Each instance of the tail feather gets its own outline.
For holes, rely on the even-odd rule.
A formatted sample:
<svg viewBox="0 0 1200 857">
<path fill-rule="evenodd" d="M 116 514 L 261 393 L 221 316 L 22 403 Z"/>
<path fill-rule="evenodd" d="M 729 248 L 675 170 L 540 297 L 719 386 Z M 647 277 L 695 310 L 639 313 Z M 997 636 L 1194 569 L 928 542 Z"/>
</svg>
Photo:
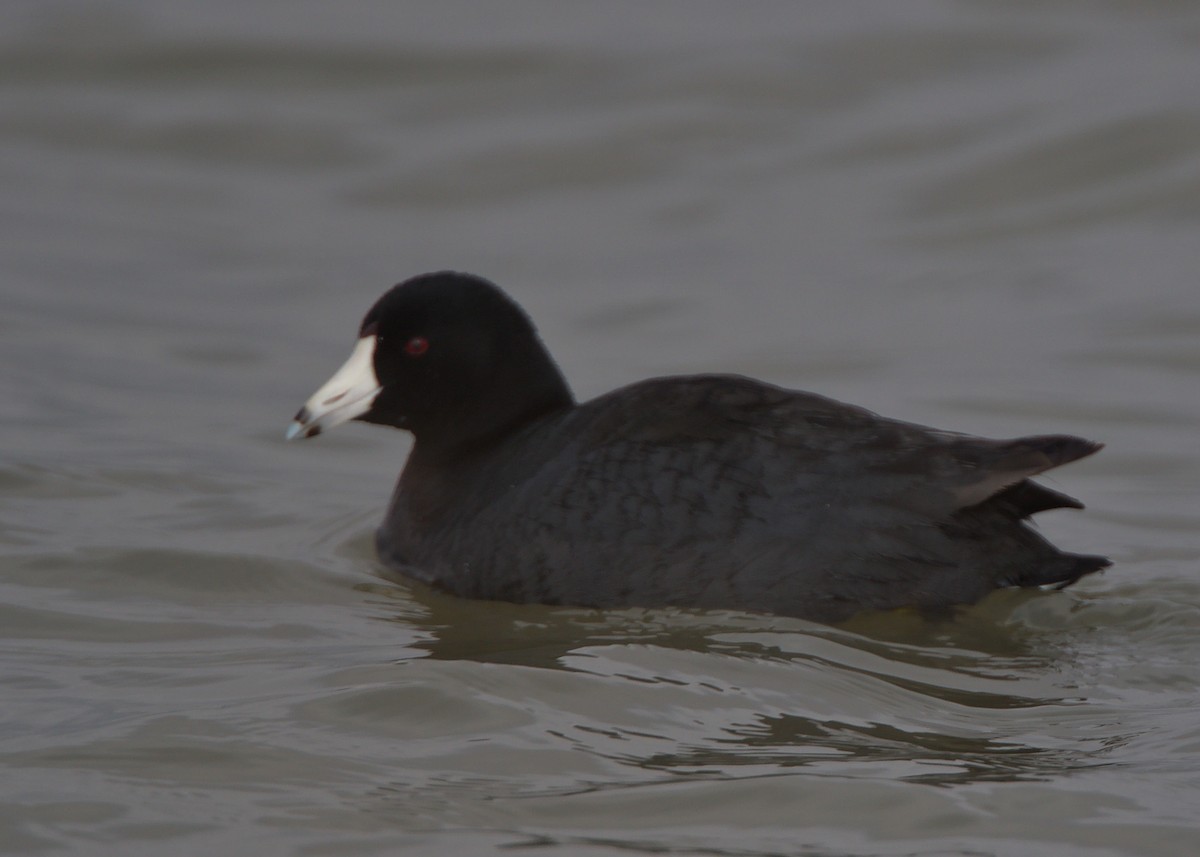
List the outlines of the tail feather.
<svg viewBox="0 0 1200 857">
<path fill-rule="evenodd" d="M 1025 587 L 1044 586 L 1052 585 L 1056 589 L 1063 589 L 1073 584 L 1086 575 L 1101 571 L 1112 564 L 1108 558 L 1102 556 L 1061 553 L 1050 561 L 1030 570 L 1017 581 L 1017 585 Z"/>
<path fill-rule="evenodd" d="M 1018 517 L 1027 518 L 1039 512 L 1060 508 L 1084 509 L 1084 504 L 1069 495 L 1053 490 L 1029 480 L 1023 480 L 994 496 L 993 502 L 1006 505 L 1013 509 Z"/>
<path fill-rule="evenodd" d="M 1023 438 L 1020 443 L 1038 451 L 1050 461 L 1049 467 L 1056 467 L 1093 454 L 1103 448 L 1104 444 L 1069 435 L 1042 435 Z"/>
<path fill-rule="evenodd" d="M 1068 435 L 1043 435 L 1025 437 L 1010 441 L 990 442 L 985 446 L 973 445 L 960 448 L 958 458 L 970 476 L 956 488 L 957 501 L 964 507 L 978 504 L 1021 487 L 1029 477 L 1095 453 L 1102 448 L 1103 444 Z M 1042 508 L 1079 507 L 1076 502 L 1049 489 L 1020 489 L 1012 499 L 1026 502 L 1032 506 L 1052 502 L 1056 504 Z"/>
</svg>

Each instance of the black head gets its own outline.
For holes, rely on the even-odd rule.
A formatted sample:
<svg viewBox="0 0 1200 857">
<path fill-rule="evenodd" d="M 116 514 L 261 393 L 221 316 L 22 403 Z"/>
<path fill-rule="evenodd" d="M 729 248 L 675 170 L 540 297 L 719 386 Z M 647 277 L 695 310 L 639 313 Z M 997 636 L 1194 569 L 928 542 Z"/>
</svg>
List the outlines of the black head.
<svg viewBox="0 0 1200 857">
<path fill-rule="evenodd" d="M 452 451 L 502 435 L 550 411 L 571 407 L 573 403 L 568 387 L 523 310 L 495 285 L 471 274 L 440 272 L 417 276 L 390 289 L 370 308 L 362 322 L 355 350 L 346 365 L 312 397 L 298 415 L 288 436 L 311 436 L 350 418 L 410 430 L 425 454 L 441 449 Z"/>
</svg>

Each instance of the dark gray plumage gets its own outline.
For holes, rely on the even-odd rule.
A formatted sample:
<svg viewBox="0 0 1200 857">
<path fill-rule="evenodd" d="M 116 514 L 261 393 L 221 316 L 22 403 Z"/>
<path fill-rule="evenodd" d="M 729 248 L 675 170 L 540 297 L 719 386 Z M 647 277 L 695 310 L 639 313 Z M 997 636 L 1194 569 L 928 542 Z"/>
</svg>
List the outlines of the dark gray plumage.
<svg viewBox="0 0 1200 857">
<path fill-rule="evenodd" d="M 835 622 L 864 609 L 941 608 L 975 601 L 1000 586 L 1066 585 L 1109 564 L 1105 558 L 1062 553 L 1024 523 L 1033 513 L 1080 503 L 1029 481 L 1029 477 L 1097 451 L 1101 444 L 1057 434 L 997 442 L 891 420 L 817 395 L 791 391 L 741 377 L 708 375 L 651 379 L 577 405 L 525 314 L 494 285 L 473 276 L 444 272 L 414 278 L 386 293 L 365 317 L 360 336 L 375 337 L 372 364 L 380 391 L 357 418 L 413 431 L 416 440 L 377 538 L 381 559 L 405 574 L 464 597 L 598 607 L 673 605 L 744 609 Z M 321 428 L 307 406 L 297 418 L 309 435 Z"/>
</svg>

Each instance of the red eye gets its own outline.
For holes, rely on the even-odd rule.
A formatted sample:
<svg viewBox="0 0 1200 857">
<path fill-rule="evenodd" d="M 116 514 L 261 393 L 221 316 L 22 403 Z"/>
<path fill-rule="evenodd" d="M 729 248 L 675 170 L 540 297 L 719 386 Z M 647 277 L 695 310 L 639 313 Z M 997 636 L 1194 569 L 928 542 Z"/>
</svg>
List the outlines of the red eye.
<svg viewBox="0 0 1200 857">
<path fill-rule="evenodd" d="M 429 343 L 427 339 L 421 336 L 416 336 L 407 341 L 404 346 L 404 350 L 406 354 L 412 357 L 419 357 L 423 355 L 428 351 Z"/>
</svg>

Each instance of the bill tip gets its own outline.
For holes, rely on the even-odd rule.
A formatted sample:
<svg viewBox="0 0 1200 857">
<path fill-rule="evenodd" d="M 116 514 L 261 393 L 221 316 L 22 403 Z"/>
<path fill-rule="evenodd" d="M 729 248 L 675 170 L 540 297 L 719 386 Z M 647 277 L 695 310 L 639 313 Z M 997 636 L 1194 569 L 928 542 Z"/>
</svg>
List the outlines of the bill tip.
<svg viewBox="0 0 1200 857">
<path fill-rule="evenodd" d="M 290 441 L 301 438 L 305 438 L 313 436 L 319 433 L 319 429 L 315 426 L 307 426 L 297 421 L 293 421 L 288 427 L 285 433 L 285 440 Z"/>
</svg>

